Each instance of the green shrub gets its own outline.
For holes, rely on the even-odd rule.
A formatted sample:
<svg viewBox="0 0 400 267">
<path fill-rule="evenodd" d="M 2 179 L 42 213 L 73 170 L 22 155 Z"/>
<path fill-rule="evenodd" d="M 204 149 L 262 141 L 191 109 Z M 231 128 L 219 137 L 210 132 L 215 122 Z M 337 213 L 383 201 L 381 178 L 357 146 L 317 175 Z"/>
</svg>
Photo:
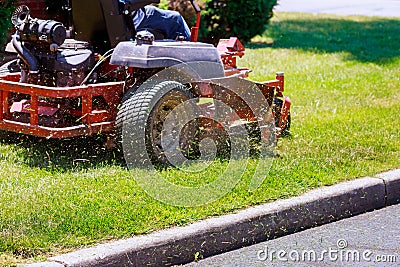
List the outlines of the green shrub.
<svg viewBox="0 0 400 267">
<path fill-rule="evenodd" d="M 264 32 L 267 24 L 273 15 L 273 7 L 277 4 L 277 0 L 212 0 L 208 2 L 203 18 L 206 26 L 206 36 L 209 41 L 215 42 L 222 38 L 228 38 L 232 36 L 238 37 L 243 42 L 248 42 L 253 37 Z"/>
<path fill-rule="evenodd" d="M 0 53 L 4 51 L 5 45 L 6 40 L 8 35 L 8 32 L 11 28 L 12 27 L 10 18 L 13 11 L 15 7 L 14 4 L 17 0 L 7 0 L 3 3 L 1 8 L 0 6 Z"/>
</svg>

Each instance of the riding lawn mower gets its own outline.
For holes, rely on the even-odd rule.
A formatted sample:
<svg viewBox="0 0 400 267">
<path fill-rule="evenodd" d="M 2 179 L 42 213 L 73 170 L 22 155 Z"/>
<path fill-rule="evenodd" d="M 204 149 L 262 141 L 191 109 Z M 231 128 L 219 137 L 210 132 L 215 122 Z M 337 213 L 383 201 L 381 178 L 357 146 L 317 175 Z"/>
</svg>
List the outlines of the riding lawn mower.
<svg viewBox="0 0 400 267">
<path fill-rule="evenodd" d="M 106 147 L 121 146 L 127 163 L 141 167 L 145 161 L 164 164 L 169 162 L 168 153 L 170 144 L 166 139 L 176 134 L 174 150 L 187 157 L 205 137 L 217 140 L 227 136 L 229 131 L 240 125 L 245 126 L 246 131 L 254 130 L 260 133 L 261 138 L 277 139 L 290 129 L 290 99 L 284 96 L 284 73 L 278 72 L 275 80 L 263 82 L 252 82 L 247 78 L 251 70 L 237 67 L 237 58 L 243 56 L 245 48 L 237 38 L 233 37 L 219 41 L 218 46 L 197 41 L 200 23 L 200 8 L 194 0 L 190 1 L 197 14 L 196 24 L 191 30 L 191 41 L 166 40 L 153 29 L 136 32 L 132 24 L 131 12 L 146 5 L 160 1 L 154 0 L 126 1 L 123 5 L 117 0 L 71 0 L 63 8 L 69 12 L 68 25 L 52 20 L 43 20 L 31 17 L 27 6 L 18 6 L 11 18 L 15 29 L 12 39 L 12 45 L 19 58 L 0 67 L 0 129 L 40 137 L 57 139 L 104 134 L 107 138 Z M 171 130 L 166 134 L 167 123 L 175 123 L 168 118 L 184 102 L 189 102 L 183 110 L 175 113 L 185 114 L 178 131 Z M 262 106 L 253 107 L 245 98 L 249 95 L 254 100 L 257 94 L 262 95 L 255 100 L 262 101 Z M 263 120 L 273 120 L 273 128 L 269 127 Z M 229 107 L 224 114 L 218 111 L 225 105 Z"/>
</svg>

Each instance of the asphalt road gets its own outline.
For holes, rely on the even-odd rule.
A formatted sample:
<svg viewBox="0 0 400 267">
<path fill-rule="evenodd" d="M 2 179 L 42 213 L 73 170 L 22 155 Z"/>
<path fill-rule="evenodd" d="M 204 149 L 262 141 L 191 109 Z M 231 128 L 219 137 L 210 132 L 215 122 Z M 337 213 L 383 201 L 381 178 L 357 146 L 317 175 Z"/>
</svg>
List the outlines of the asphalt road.
<svg viewBox="0 0 400 267">
<path fill-rule="evenodd" d="M 198 262 L 185 265 L 186 267 L 227 266 L 296 266 L 313 266 L 317 267 L 334 266 L 364 266 L 381 267 L 400 266 L 400 204 L 386 208 L 315 228 L 262 243 L 205 259 Z"/>
<path fill-rule="evenodd" d="M 278 6 L 275 7 L 275 11 L 293 12 L 316 13 L 314 14 L 324 13 L 329 14 L 352 15 L 377 16 L 396 17 L 400 17 L 400 0 L 332 0 L 328 1 L 314 0 L 278 0 Z"/>
</svg>

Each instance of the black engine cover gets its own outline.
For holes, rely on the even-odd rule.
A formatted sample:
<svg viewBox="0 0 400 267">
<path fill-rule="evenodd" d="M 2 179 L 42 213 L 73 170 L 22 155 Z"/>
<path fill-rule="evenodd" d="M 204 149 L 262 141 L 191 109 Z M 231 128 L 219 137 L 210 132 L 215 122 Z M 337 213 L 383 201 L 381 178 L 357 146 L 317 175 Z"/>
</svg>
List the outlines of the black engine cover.
<svg viewBox="0 0 400 267">
<path fill-rule="evenodd" d="M 88 43 L 80 41 L 72 40 L 67 40 L 58 50 L 54 56 L 56 58 L 49 58 L 45 60 L 46 62 L 44 68 L 48 70 L 52 70 L 56 72 L 84 71 L 89 71 L 93 67 L 94 63 L 94 56 L 93 52 L 89 47 Z"/>
<path fill-rule="evenodd" d="M 76 86 L 81 84 L 87 74 L 93 67 L 95 63 L 94 54 L 88 43 L 83 41 L 79 41 L 71 39 L 67 39 L 55 52 L 51 52 L 43 46 L 30 46 L 29 48 L 33 55 L 37 59 L 39 66 L 39 73 L 35 74 L 26 72 L 27 82 L 41 85 L 62 87 L 69 86 Z"/>
</svg>

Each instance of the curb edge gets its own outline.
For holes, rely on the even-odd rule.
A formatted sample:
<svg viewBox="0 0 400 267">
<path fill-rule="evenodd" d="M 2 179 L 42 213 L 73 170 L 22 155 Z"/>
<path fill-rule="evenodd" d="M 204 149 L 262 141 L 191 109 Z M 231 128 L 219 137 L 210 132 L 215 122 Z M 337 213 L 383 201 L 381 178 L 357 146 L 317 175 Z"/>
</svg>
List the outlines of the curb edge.
<svg viewBox="0 0 400 267">
<path fill-rule="evenodd" d="M 304 230 L 313 227 L 346 218 L 394 204 L 400 203 L 400 169 L 379 174 L 374 177 L 367 177 L 315 189 L 297 197 L 264 204 L 252 207 L 229 214 L 196 222 L 187 226 L 170 228 L 149 234 L 116 241 L 49 258 L 47 262 L 36 263 L 25 265 L 27 267 L 95 266 L 163 266 L 183 264 L 194 261 L 196 253 L 200 258 L 207 257 Z"/>
</svg>

